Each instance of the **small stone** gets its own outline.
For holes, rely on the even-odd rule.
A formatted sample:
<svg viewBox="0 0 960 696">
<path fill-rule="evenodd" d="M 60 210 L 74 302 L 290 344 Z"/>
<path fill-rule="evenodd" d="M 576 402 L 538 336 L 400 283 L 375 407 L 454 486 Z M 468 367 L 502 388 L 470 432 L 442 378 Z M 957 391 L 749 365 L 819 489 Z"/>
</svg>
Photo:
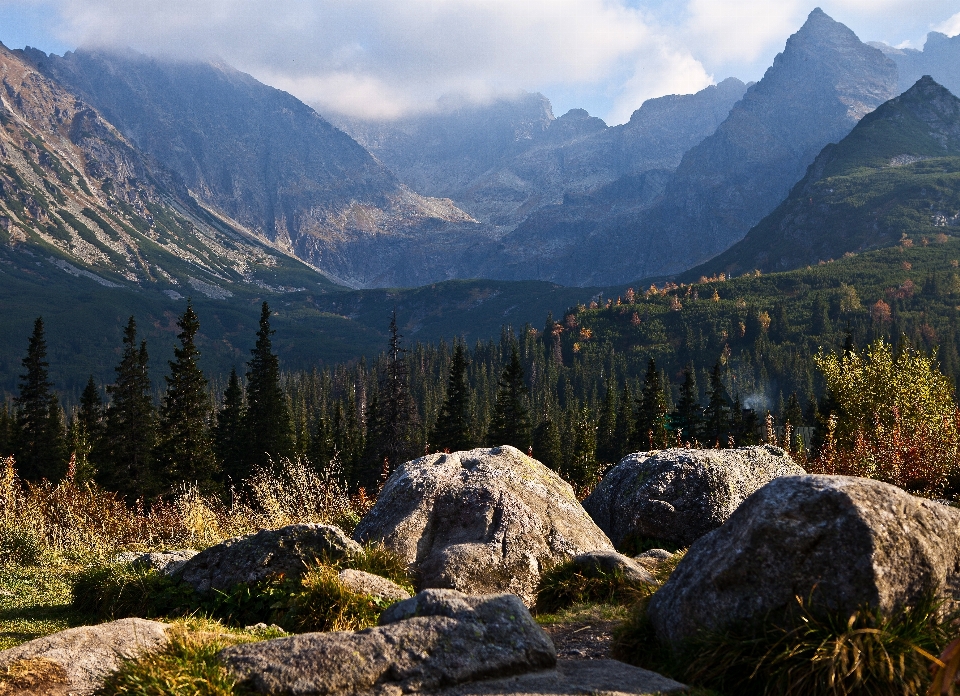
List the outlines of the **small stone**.
<svg viewBox="0 0 960 696">
<path fill-rule="evenodd" d="M 607 573 L 620 572 L 628 581 L 636 583 L 657 584 L 656 580 L 647 569 L 633 559 L 613 551 L 592 551 L 574 557 L 573 562 L 588 572 L 602 571 Z"/>
<path fill-rule="evenodd" d="M 351 569 L 345 569 L 340 572 L 338 576 L 341 583 L 356 593 L 370 596 L 387 601 L 397 601 L 410 598 L 410 593 L 399 585 L 389 579 L 363 571 Z"/>
</svg>

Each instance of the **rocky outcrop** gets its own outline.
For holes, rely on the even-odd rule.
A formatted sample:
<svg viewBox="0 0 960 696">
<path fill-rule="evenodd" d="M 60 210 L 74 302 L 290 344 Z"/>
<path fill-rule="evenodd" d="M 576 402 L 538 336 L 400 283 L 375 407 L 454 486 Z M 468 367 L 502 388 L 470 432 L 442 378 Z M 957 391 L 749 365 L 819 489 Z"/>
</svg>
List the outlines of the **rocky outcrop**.
<svg viewBox="0 0 960 696">
<path fill-rule="evenodd" d="M 107 676 L 118 669 L 124 661 L 136 658 L 146 652 L 162 648 L 167 642 L 167 624 L 135 618 L 128 618 L 99 625 L 74 628 L 40 638 L 0 652 L 0 676 L 12 675 L 21 681 L 19 688 L 16 682 L 11 685 L 20 690 L 9 693 L 30 693 L 29 684 L 39 685 L 43 689 L 32 692 L 61 696 L 88 694 L 96 690 Z"/>
<path fill-rule="evenodd" d="M 896 487 L 875 480 L 836 476 L 783 477 L 768 484 L 745 501 L 724 525 L 694 543 L 667 582 L 651 599 L 648 612 L 659 639 L 675 646 L 702 630 L 718 630 L 763 620 L 777 620 L 796 606 L 796 598 L 810 598 L 814 609 L 846 614 L 868 604 L 890 614 L 915 602 L 927 593 L 939 593 L 950 610 L 960 602 L 960 510 L 913 496 Z"/>
<path fill-rule="evenodd" d="M 723 524 L 748 496 L 777 477 L 805 473 L 784 450 L 769 445 L 720 450 L 673 449 L 630 454 L 610 471 L 583 504 L 588 513 L 618 547 L 633 538 L 653 538 L 685 547 L 705 534 Z"/>
<path fill-rule="evenodd" d="M 261 693 L 348 694 L 392 687 L 394 692 L 427 691 L 493 676 L 499 677 L 552 668 L 557 661 L 553 644 L 515 595 L 469 597 L 453 591 L 428 590 L 393 607 L 391 613 L 381 617 L 381 626 L 358 632 L 313 633 L 226 648 L 219 655 L 229 671 L 245 686 Z"/>
<path fill-rule="evenodd" d="M 386 578 L 368 572 L 352 569 L 343 569 L 338 575 L 340 582 L 345 586 L 356 593 L 370 596 L 387 601 L 397 601 L 410 598 L 410 593 L 398 584 Z"/>
<path fill-rule="evenodd" d="M 200 592 L 215 590 L 227 591 L 239 583 L 251 584 L 281 574 L 291 578 L 300 575 L 310 563 L 326 559 L 335 560 L 361 553 L 361 547 L 337 527 L 315 524 L 295 524 L 275 530 L 263 530 L 254 534 L 228 540 L 207 549 L 189 559 L 174 575 Z"/>
<path fill-rule="evenodd" d="M 359 524 L 353 537 L 359 541 L 381 541 L 408 561 L 423 588 L 449 588 L 472 594 L 510 591 L 532 607 L 541 570 L 587 551 L 613 549 L 609 540 L 584 511 L 569 484 L 544 465 L 509 446 L 447 454 L 430 455 L 404 464 L 389 478 L 375 505 Z"/>
</svg>

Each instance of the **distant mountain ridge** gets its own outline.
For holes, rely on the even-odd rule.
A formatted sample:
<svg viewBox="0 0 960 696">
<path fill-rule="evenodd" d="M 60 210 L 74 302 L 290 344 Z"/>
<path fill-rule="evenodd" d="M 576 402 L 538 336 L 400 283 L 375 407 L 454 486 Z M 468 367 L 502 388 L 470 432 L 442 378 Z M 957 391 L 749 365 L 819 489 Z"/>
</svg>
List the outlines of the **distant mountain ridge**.
<svg viewBox="0 0 960 696">
<path fill-rule="evenodd" d="M 960 96 L 960 35 L 951 38 L 940 32 L 930 32 L 927 36 L 925 44 L 922 50 L 907 48 L 899 49 L 880 42 L 871 42 L 871 45 L 881 50 L 897 64 L 899 72 L 898 90 L 902 92 L 907 90 L 923 76 L 928 75 L 955 94 Z"/>
<path fill-rule="evenodd" d="M 681 277 L 694 280 L 701 275 L 740 274 L 750 270 L 773 271 L 788 270 L 840 257 L 844 254 L 897 244 L 903 234 L 934 236 L 944 231 L 956 231 L 960 223 L 960 99 L 926 75 L 905 93 L 885 103 L 863 119 L 841 142 L 824 148 L 786 200 L 733 247 Z"/>
</svg>

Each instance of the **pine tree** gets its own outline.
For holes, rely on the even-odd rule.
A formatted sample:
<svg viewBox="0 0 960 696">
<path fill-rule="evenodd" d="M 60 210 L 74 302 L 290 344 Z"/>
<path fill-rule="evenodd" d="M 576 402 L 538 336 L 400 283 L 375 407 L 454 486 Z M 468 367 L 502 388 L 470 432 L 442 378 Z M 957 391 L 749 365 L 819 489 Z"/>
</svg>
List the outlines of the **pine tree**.
<svg viewBox="0 0 960 696">
<path fill-rule="evenodd" d="M 563 464 L 563 454 L 559 428 L 552 418 L 547 413 L 533 432 L 532 439 L 533 457 L 549 468 L 557 472 L 561 471 Z"/>
<path fill-rule="evenodd" d="M 38 316 L 28 345 L 27 356 L 21 361 L 26 373 L 20 376 L 19 393 L 15 400 L 17 411 L 14 452 L 20 476 L 33 481 L 45 478 L 53 481 L 61 478 L 66 470 L 66 445 L 64 438 L 62 414 L 57 396 L 53 392 L 53 385 L 49 378 L 43 320 Z"/>
<path fill-rule="evenodd" d="M 95 479 L 100 459 L 103 455 L 104 425 L 104 405 L 98 388 L 91 374 L 81 395 L 80 400 L 68 432 L 69 451 L 74 458 L 74 480 L 78 483 L 84 483 Z"/>
<path fill-rule="evenodd" d="M 244 398 L 243 391 L 236 368 L 232 368 L 217 416 L 217 422 L 214 431 L 214 449 L 220 465 L 221 482 L 237 484 L 242 482 L 245 471 L 243 467 L 245 458 L 244 447 L 246 439 L 243 432 L 244 410 Z"/>
<path fill-rule="evenodd" d="M 635 416 L 633 405 L 633 397 L 629 385 L 625 384 L 620 396 L 616 424 L 615 437 L 614 437 L 617 453 L 610 461 L 616 463 L 626 455 L 633 451 Z"/>
<path fill-rule="evenodd" d="M 617 410 L 615 386 L 612 378 L 608 377 L 606 386 L 604 399 L 597 424 L 597 441 L 596 456 L 602 463 L 615 463 L 619 461 L 620 451 L 620 445 L 617 441 Z"/>
<path fill-rule="evenodd" d="M 152 476 L 152 460 L 155 441 L 155 411 L 151 393 L 152 389 L 148 371 L 148 355 L 145 341 L 141 341 L 138 349 L 135 318 L 131 316 L 124 331 L 122 358 L 116 369 L 116 382 L 106 388 L 112 400 L 107 410 L 104 444 L 105 457 L 97 473 L 99 483 L 130 498 L 153 494 L 155 483 Z"/>
<path fill-rule="evenodd" d="M 504 445 L 510 445 L 525 452 L 531 445 L 531 431 L 528 411 L 524 402 L 527 390 L 524 380 L 524 374 L 517 349 L 514 345 L 511 352 L 511 361 L 504 370 L 501 377 L 496 402 L 487 435 L 487 444 L 492 447 Z"/>
<path fill-rule="evenodd" d="M 654 359 L 650 357 L 641 395 L 638 400 L 638 411 L 634 435 L 637 448 L 641 451 L 668 447 L 667 420 L 667 405 L 660 373 L 657 369 Z"/>
<path fill-rule="evenodd" d="M 184 482 L 196 483 L 202 492 L 211 490 L 218 470 L 210 427 L 211 405 L 207 391 L 208 383 L 197 363 L 200 354 L 195 342 L 200 323 L 189 299 L 186 309 L 178 321 L 180 346 L 174 350 L 175 361 L 169 361 L 170 373 L 166 378 L 167 386 L 160 409 L 158 442 L 156 452 L 156 462 L 160 482 L 168 487 Z"/>
<path fill-rule="evenodd" d="M 704 430 L 705 446 L 711 447 L 717 444 L 725 446 L 730 425 L 730 403 L 722 382 L 722 366 L 718 360 L 710 374 L 710 378 L 708 404 L 704 416 Z"/>
<path fill-rule="evenodd" d="M 405 355 L 406 351 L 401 344 L 402 334 L 400 336 L 394 309 L 389 327 L 390 337 L 388 361 L 380 391 L 380 418 L 379 431 L 380 435 L 379 452 L 381 457 L 387 460 L 390 471 L 418 454 L 415 439 L 415 431 L 418 420 L 410 389 Z"/>
<path fill-rule="evenodd" d="M 571 426 L 570 430 L 569 455 L 563 476 L 572 484 L 581 489 L 590 487 L 596 483 L 599 468 L 596 458 L 596 434 L 597 426 L 588 408 L 584 407 L 571 414 L 570 422 Z"/>
<path fill-rule="evenodd" d="M 468 364 L 464 347 L 460 342 L 455 345 L 450 368 L 446 397 L 429 443 L 434 451 L 454 451 L 469 449 L 471 445 L 469 416 L 470 396 L 467 375 Z"/>
<path fill-rule="evenodd" d="M 241 480 L 246 479 L 254 469 L 266 467 L 271 461 L 292 456 L 294 449 L 292 426 L 286 398 L 281 385 L 278 357 L 272 352 L 271 336 L 274 332 L 270 327 L 270 311 L 267 303 L 263 302 L 255 347 L 251 350 L 252 356 L 248 364 L 246 397 L 247 404 L 243 419 L 243 429 L 246 438 L 244 458 L 236 473 Z"/>
<path fill-rule="evenodd" d="M 692 364 L 684 369 L 684 381 L 680 388 L 680 394 L 675 411 L 673 413 L 673 424 L 680 433 L 680 439 L 684 442 L 694 443 L 698 439 L 702 425 L 702 410 L 700 406 L 694 368 Z"/>
</svg>

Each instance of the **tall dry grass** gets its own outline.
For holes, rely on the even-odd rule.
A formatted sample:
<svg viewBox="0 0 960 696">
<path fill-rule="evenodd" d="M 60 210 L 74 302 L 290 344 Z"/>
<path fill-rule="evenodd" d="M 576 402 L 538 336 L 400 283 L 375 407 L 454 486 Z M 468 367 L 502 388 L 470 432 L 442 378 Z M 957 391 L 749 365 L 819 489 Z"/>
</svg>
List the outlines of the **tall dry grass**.
<svg viewBox="0 0 960 696">
<path fill-rule="evenodd" d="M 216 496 L 201 494 L 193 485 L 185 484 L 171 496 L 146 504 L 141 500 L 129 506 L 123 498 L 92 483 L 79 483 L 70 475 L 58 483 L 23 481 L 17 476 L 13 458 L 0 460 L 0 563 L 32 564 L 49 555 L 75 563 L 107 558 L 123 550 L 155 550 L 167 548 L 204 548 L 226 539 L 264 529 L 305 522 L 336 524 L 350 531 L 371 503 L 364 495 L 351 500 L 335 466 L 318 473 L 305 459 L 286 460 L 255 473 L 240 489 L 244 492 L 232 491 L 225 501 Z"/>
</svg>

